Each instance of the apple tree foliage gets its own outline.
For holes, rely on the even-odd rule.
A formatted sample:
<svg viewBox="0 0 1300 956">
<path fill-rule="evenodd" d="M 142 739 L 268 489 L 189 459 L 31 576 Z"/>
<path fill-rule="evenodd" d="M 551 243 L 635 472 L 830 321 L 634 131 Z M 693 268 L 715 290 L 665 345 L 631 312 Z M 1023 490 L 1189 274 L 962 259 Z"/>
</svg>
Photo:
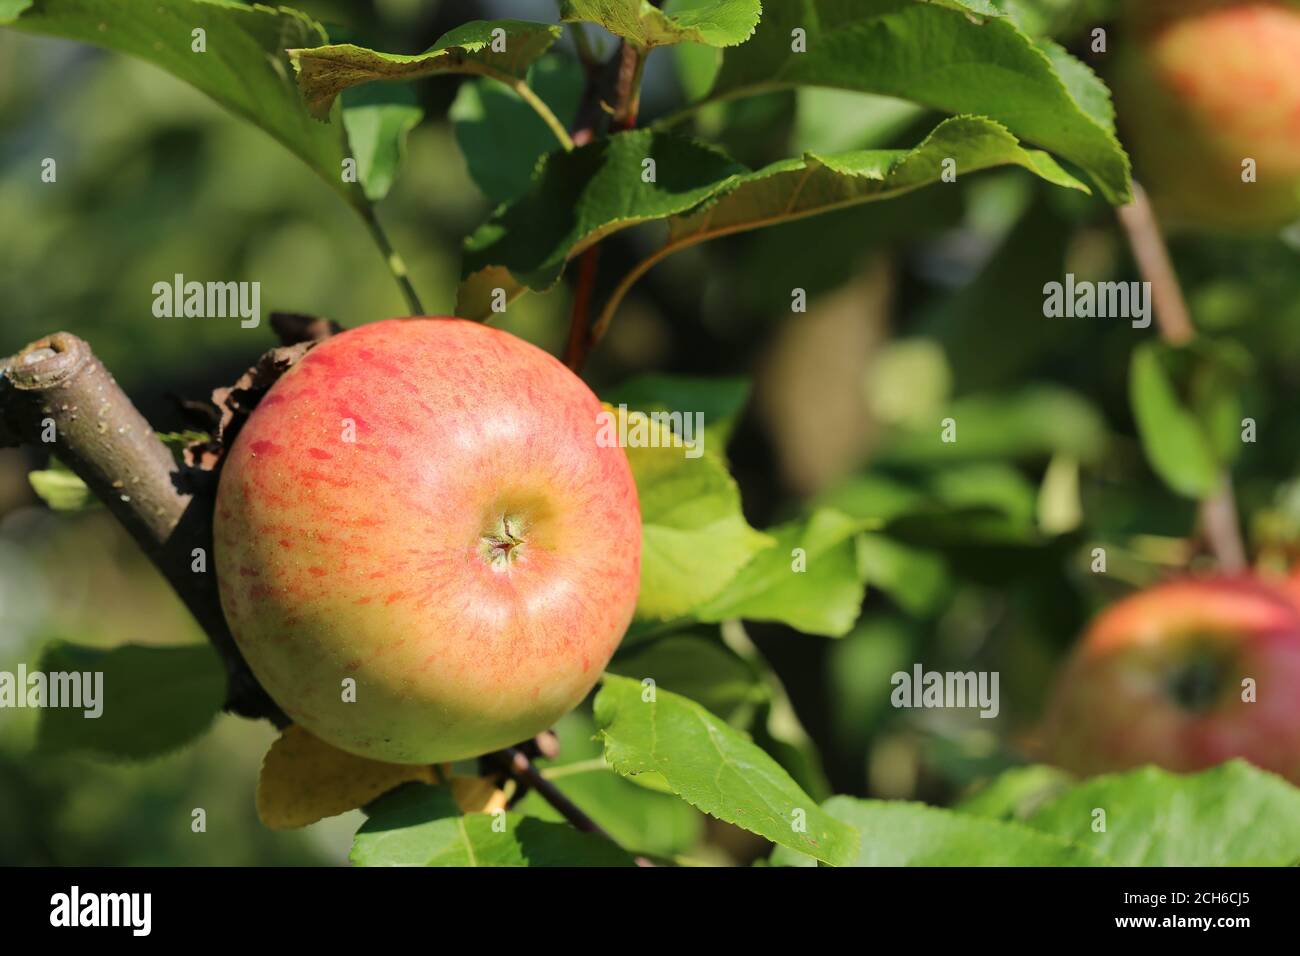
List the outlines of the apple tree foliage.
<svg viewBox="0 0 1300 956">
<path fill-rule="evenodd" d="M 1045 519 L 1069 510 L 1070 476 L 1102 459 L 1113 437 L 1092 404 L 1062 386 L 1028 383 L 1018 393 L 968 394 L 948 406 L 963 428 L 961 444 L 940 447 L 917 422 L 900 421 L 878 452 L 879 466 L 836 487 L 774 527 L 751 527 L 725 454 L 728 437 L 749 396 L 746 381 L 646 375 L 601 396 L 636 413 L 705 411 L 706 447 L 697 458 L 671 447 L 629 449 L 644 518 L 643 575 L 636 619 L 592 703 L 561 722 L 562 751 L 546 771 L 615 841 L 576 830 L 535 793 L 496 813 L 468 769 L 374 767 L 286 735 L 269 754 L 258 802 L 267 821 L 295 826 L 366 804 L 351 859 L 361 865 L 632 865 L 638 853 L 667 863 L 696 839 L 707 814 L 771 843 L 770 865 L 1204 865 L 1300 863 L 1300 790 L 1237 762 L 1189 777 L 1147 769 L 1077 783 L 1046 767 L 1012 768 L 954 808 L 832 795 L 772 667 L 745 634 L 745 622 L 778 622 L 819 641 L 878 627 L 858 620 L 866 592 L 876 588 L 910 615 L 934 615 L 958 569 L 970 573 L 972 548 L 1038 563 L 1069 544 Z M 1022 0 L 683 0 L 561 0 L 555 22 L 476 21 L 454 28 L 421 54 L 397 54 L 332 40 L 325 27 L 297 9 L 221 0 L 0 0 L 0 25 L 96 45 L 158 65 L 282 143 L 356 211 L 388 253 L 374 210 L 401 171 L 407 134 L 423 117 L 406 83 L 429 77 L 462 76 L 450 117 L 469 174 L 495 209 L 464 241 L 457 314 L 486 321 L 515 298 L 553 288 L 574 259 L 618 231 L 651 226 L 642 260 L 620 280 L 596 322 L 607 326 L 633 283 L 675 252 L 710 240 L 877 203 L 997 166 L 1015 169 L 1066 195 L 1094 195 L 1117 206 L 1133 195 L 1108 91 L 1093 71 L 1050 38 L 1059 6 Z M 206 647 L 91 649 L 60 643 L 47 648 L 47 669 L 103 670 L 120 702 L 100 723 L 45 714 L 39 746 L 135 760 L 174 749 L 203 731 L 220 708 L 224 674 Z M 1248 361 L 1228 348 L 1145 346 L 1134 354 L 1130 387 L 1135 420 L 1152 468 L 1180 495 L 1203 497 L 1240 444 L 1230 441 Z M 674 114 L 574 144 L 585 69 L 561 39 L 567 31 L 603 31 L 647 56 L 672 57 L 687 99 Z M 798 98 L 804 151 L 751 168 L 707 132 L 742 101 L 784 90 Z M 853 118 L 855 104 L 883 98 L 857 132 L 930 125 L 906 148 L 843 148 L 844 130 L 815 127 L 819 108 Z M 84 507 L 85 487 L 58 468 L 32 476 L 39 493 L 55 507 Z M 1063 480 L 1035 490 L 1013 465 L 1050 458 Z M 899 636 L 885 625 L 866 654 L 887 671 Z M 925 383 L 934 363 L 916 352 L 906 383 Z M 191 54 L 197 29 L 213 55 Z M 1018 342 L 998 360 L 1015 363 Z"/>
</svg>

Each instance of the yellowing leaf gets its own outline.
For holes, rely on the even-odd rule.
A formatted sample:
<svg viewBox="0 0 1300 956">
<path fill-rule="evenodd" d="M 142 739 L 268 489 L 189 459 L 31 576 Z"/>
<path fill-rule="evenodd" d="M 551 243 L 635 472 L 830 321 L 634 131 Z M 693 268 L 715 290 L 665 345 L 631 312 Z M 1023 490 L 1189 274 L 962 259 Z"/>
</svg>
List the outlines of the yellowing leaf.
<svg viewBox="0 0 1300 956">
<path fill-rule="evenodd" d="M 442 781 L 434 766 L 392 764 L 355 756 L 323 742 L 296 724 L 286 728 L 265 756 L 255 799 L 259 817 L 268 828 L 278 830 L 298 828 L 365 805 L 406 782 L 421 782 L 435 785 Z M 448 781 L 452 795 L 463 813 L 491 812 L 506 808 L 507 796 L 492 779 L 452 775 Z"/>
<path fill-rule="evenodd" d="M 506 810 L 507 797 L 504 791 L 497 787 L 494 781 L 486 778 L 476 777 L 454 776 L 449 781 L 451 792 L 459 808 L 465 813 L 490 813 L 496 810 Z"/>
<path fill-rule="evenodd" d="M 427 765 L 398 765 L 363 758 L 342 751 L 318 739 L 297 725 L 291 725 L 282 732 L 265 757 L 257 789 L 256 802 L 259 817 L 268 828 L 276 830 L 299 828 L 364 805 L 403 783 L 417 781 L 433 784 L 438 781 L 434 769 Z"/>
</svg>

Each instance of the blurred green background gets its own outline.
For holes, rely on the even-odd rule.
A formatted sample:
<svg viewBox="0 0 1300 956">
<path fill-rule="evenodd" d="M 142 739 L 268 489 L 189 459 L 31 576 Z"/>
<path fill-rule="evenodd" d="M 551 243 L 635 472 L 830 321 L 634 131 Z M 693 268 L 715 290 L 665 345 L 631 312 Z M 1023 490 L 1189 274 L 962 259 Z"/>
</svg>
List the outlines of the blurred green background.
<svg viewBox="0 0 1300 956">
<path fill-rule="evenodd" d="M 1195 504 L 1172 495 L 1147 468 L 1127 401 L 1128 355 L 1143 338 L 1120 319 L 1044 319 L 1041 288 L 1067 274 L 1099 280 L 1136 278 L 1110 208 L 1013 172 L 992 172 L 890 201 L 712 243 L 669 258 L 635 288 L 585 373 L 597 392 L 641 371 L 750 377 L 754 393 L 729 450 L 751 524 L 761 527 L 791 516 L 813 499 L 876 505 L 903 490 L 922 490 L 953 512 L 913 529 L 900 578 L 874 580 L 858 629 L 836 642 L 762 624 L 729 640 L 754 643 L 780 688 L 766 728 L 812 790 L 951 802 L 979 780 L 1032 754 L 1034 724 L 1059 659 L 1096 607 L 1186 561 Z M 326 315 L 349 326 L 405 312 L 402 300 L 359 219 L 286 150 L 156 68 L 86 47 L 0 30 L 0 349 L 5 355 L 60 327 L 85 337 L 160 431 L 183 426 L 176 397 L 199 397 L 232 380 L 273 342 L 268 328 L 242 330 L 236 321 L 155 319 L 151 285 L 173 276 L 261 281 L 263 308 Z M 252 793 L 272 728 L 224 716 L 196 747 L 143 765 L 113 766 L 75 757 L 32 756 L 34 720 L 29 711 L 0 711 L 0 864 L 284 864 L 344 862 L 358 812 L 291 834 L 267 832 L 256 820 Z M 49 638 L 99 645 L 197 642 L 201 635 L 158 576 L 104 511 L 54 515 L 30 491 L 25 472 L 44 463 L 31 451 L 0 451 L 0 670 L 35 662 Z M 1244 241 L 1175 237 L 1172 247 L 1200 329 L 1243 346 L 1250 362 L 1240 399 L 1263 439 L 1246 447 L 1235 471 L 1237 493 L 1258 554 L 1280 554 L 1299 524 L 1300 424 L 1292 407 L 1300 373 L 1300 238 Z M 431 313 L 453 310 L 461 241 L 491 210 L 466 171 L 447 115 L 461 81 L 434 77 L 415 86 L 427 117 L 411 136 L 404 171 L 379 211 Z M 896 101 L 816 91 L 765 96 L 706 111 L 696 128 L 750 166 L 809 150 L 914 145 L 935 119 Z M 332 30 L 379 49 L 417 53 L 456 24 L 475 18 L 553 16 L 550 2 L 324 1 L 298 4 Z M 583 780 L 580 763 L 568 782 L 597 799 L 640 801 L 633 843 L 711 861 L 748 861 L 762 845 L 681 805 L 614 780 Z M 889 674 L 920 660 L 927 669 L 1000 670 L 1003 710 L 999 719 L 891 710 Z M 672 110 L 707 77 L 709 52 L 686 48 L 650 57 L 642 110 L 647 119 Z M 555 352 L 566 336 L 569 288 L 518 300 L 500 324 Z M 652 230 L 630 230 L 605 243 L 599 296 L 648 251 Z M 915 436 L 956 406 L 962 408 L 961 462 L 939 462 Z M 595 756 L 581 712 L 563 725 L 566 763 Z M 1107 547 L 1109 574 L 1089 574 L 1091 548 Z M 58 183 L 40 183 L 42 158 L 58 159 Z M 190 812 L 205 807 L 209 832 L 191 833 Z M 790 312 L 794 288 L 807 290 L 807 313 Z M 1074 22 L 1065 16 L 1057 32 L 1069 44 Z"/>
</svg>

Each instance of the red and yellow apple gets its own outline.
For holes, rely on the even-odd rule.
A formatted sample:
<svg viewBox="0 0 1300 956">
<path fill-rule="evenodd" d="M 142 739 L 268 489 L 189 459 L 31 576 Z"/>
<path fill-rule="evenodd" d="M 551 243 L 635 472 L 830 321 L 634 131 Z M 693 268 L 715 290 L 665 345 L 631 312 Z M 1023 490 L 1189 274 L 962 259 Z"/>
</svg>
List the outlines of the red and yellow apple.
<svg viewBox="0 0 1300 956">
<path fill-rule="evenodd" d="M 1045 751 L 1052 762 L 1083 775 L 1153 764 L 1178 772 L 1201 770 L 1232 758 L 1242 758 L 1300 784 L 1300 611 L 1284 592 L 1247 577 L 1176 580 L 1135 594 L 1106 609 L 1091 625 L 1060 676 L 1044 724 Z"/>
<path fill-rule="evenodd" d="M 593 686 L 630 623 L 638 592 L 641 534 L 637 495 L 625 451 L 598 443 L 600 403 L 582 381 L 549 354 L 507 333 L 456 318 L 386 320 L 347 331 L 318 345 L 274 384 L 240 431 L 222 466 L 215 515 L 215 563 L 227 621 L 254 674 L 287 715 L 321 739 L 353 754 L 396 763 L 433 763 L 475 756 L 528 739 L 578 704 Z"/>
<path fill-rule="evenodd" d="M 1121 132 L 1133 155 L 1137 172 L 1164 219 L 1171 225 L 1225 233 L 1255 233 L 1278 229 L 1300 218 L 1300 6 L 1285 0 L 1135 0 L 1125 5 L 1124 39 L 1111 80 L 1116 96 Z M 1243 182 L 1243 161 L 1254 160 L 1256 182 Z"/>
</svg>

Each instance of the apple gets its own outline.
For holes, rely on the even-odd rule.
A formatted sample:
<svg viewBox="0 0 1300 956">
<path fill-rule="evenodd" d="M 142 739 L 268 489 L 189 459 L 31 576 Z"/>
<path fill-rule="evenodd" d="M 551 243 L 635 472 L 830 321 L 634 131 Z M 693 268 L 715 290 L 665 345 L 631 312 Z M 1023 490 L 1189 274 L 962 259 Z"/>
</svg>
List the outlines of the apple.
<svg viewBox="0 0 1300 956">
<path fill-rule="evenodd" d="M 1145 0 L 1126 4 L 1125 33 L 1111 80 L 1116 96 L 1121 130 L 1134 158 L 1137 173 L 1166 223 L 1213 232 L 1249 234 L 1276 230 L 1300 218 L 1300 7 L 1266 0 Z M 1243 160 L 1255 160 L 1257 182 L 1243 182 Z"/>
<path fill-rule="evenodd" d="M 505 332 L 460 319 L 423 317 L 377 321 L 320 343 L 275 383 L 248 419 L 224 459 L 216 500 L 214 558 L 225 616 L 251 670 L 286 714 L 317 737 L 355 755 L 396 763 L 435 763 L 480 755 L 533 737 L 577 705 L 592 688 L 630 623 L 638 593 L 641 537 L 638 499 L 626 452 L 597 442 L 601 404 L 583 382 L 551 355 Z"/>
<path fill-rule="evenodd" d="M 1045 748 L 1050 761 L 1083 775 L 1153 764 L 1175 771 L 1197 771 L 1238 756 L 1300 784 L 1300 611 L 1283 591 L 1246 576 L 1175 580 L 1140 592 L 1109 607 L 1095 619 L 1065 667 L 1050 702 L 1044 728 Z M 1247 679 L 1253 681 L 1255 701 L 1244 700 Z"/>
</svg>

